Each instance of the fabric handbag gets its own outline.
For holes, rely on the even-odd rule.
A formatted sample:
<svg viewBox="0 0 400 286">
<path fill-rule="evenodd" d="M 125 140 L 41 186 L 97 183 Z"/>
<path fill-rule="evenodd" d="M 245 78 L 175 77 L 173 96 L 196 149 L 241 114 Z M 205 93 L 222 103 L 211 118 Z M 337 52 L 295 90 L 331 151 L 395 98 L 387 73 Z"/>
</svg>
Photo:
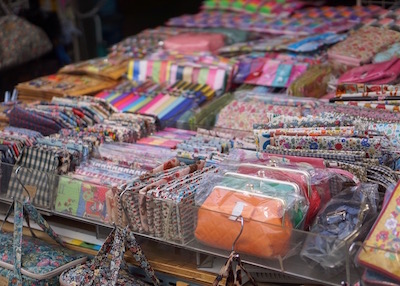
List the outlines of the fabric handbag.
<svg viewBox="0 0 400 286">
<path fill-rule="evenodd" d="M 142 286 L 151 284 L 143 282 L 129 273 L 128 267 L 124 262 L 124 254 L 127 247 L 131 252 L 141 268 L 145 271 L 147 276 L 154 285 L 161 285 L 148 261 L 130 229 L 117 227 L 110 234 L 105 241 L 98 253 L 93 260 L 62 273 L 60 277 L 60 282 L 61 286 L 78 285 L 85 285 L 130 286 L 137 285 Z M 111 260 L 108 259 L 109 253 L 111 256 Z"/>
<path fill-rule="evenodd" d="M 25 149 L 19 161 L 14 167 L 9 184 L 7 194 L 7 198 L 11 198 L 13 197 L 21 200 L 23 197 L 23 192 L 24 188 L 30 188 L 35 190 L 35 193 L 32 197 L 32 203 L 36 206 L 51 209 L 53 201 L 53 196 L 54 190 L 56 190 L 58 181 L 57 170 L 60 161 L 57 155 L 51 150 L 46 150 L 35 147 L 31 147 Z"/>
<path fill-rule="evenodd" d="M 46 220 L 42 217 L 29 201 L 22 202 L 14 201 L 14 233 L 8 233 L 0 230 L 0 276 L 4 281 L 8 280 L 8 285 L 13 286 L 47 286 L 56 285 L 60 274 L 68 268 L 73 267 L 86 261 L 86 256 L 66 248 L 64 243 L 57 235 L 48 224 Z M 51 244 L 34 237 L 26 237 L 22 235 L 23 225 L 24 211 L 26 211 L 28 217 L 34 220 L 58 245 Z"/>
<path fill-rule="evenodd" d="M 237 251 L 243 253 L 266 258 L 281 256 L 285 255 L 288 249 L 292 226 L 290 220 L 284 212 L 284 204 L 282 200 L 264 195 L 237 190 L 222 186 L 216 186 L 201 206 L 198 212 L 197 226 L 195 232 L 196 238 L 201 242 L 207 245 L 227 250 L 231 249 L 234 241 L 240 231 L 240 224 L 236 221 L 240 215 L 244 220 L 244 225 L 243 232 L 236 244 Z"/>
<path fill-rule="evenodd" d="M 24 63 L 41 56 L 48 52 L 52 49 L 52 45 L 49 39 L 43 30 L 38 27 L 33 25 L 21 18 L 14 15 L 7 15 L 0 18 L 0 70 L 13 66 Z"/>
</svg>

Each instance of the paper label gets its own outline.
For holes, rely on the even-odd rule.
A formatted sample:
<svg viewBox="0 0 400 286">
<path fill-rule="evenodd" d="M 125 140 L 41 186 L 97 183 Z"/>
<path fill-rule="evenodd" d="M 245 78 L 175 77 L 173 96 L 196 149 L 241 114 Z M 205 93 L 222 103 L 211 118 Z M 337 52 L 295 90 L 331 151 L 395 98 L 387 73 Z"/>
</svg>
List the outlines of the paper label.
<svg viewBox="0 0 400 286">
<path fill-rule="evenodd" d="M 247 205 L 243 202 L 239 202 L 241 201 L 237 202 L 236 203 L 236 204 L 232 211 L 232 213 L 229 219 L 232 220 L 236 221 L 239 216 L 241 216 L 242 213 L 244 208 Z"/>
<path fill-rule="evenodd" d="M 189 284 L 184 282 L 178 281 L 177 280 L 176 286 L 189 286 Z"/>
<path fill-rule="evenodd" d="M 37 190 L 36 186 L 26 185 L 25 184 L 25 188 L 28 192 L 30 196 L 30 199 L 33 200 L 36 195 L 37 191 Z"/>
<path fill-rule="evenodd" d="M 7 286 L 9 285 L 9 281 L 7 277 L 1 276 L 0 277 L 0 286 Z"/>
</svg>

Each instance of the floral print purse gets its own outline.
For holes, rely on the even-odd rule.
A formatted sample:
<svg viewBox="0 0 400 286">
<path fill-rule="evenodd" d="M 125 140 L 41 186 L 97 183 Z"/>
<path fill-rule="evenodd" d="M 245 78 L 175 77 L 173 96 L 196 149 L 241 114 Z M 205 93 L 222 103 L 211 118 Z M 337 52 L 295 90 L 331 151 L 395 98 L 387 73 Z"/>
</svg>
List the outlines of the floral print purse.
<svg viewBox="0 0 400 286">
<path fill-rule="evenodd" d="M 154 285 L 160 285 L 160 283 L 137 241 L 129 227 L 124 228 L 116 227 L 106 239 L 98 253 L 93 260 L 69 270 L 65 271 L 60 277 L 60 286 L 94 285 L 121 286 L 131 286 L 136 285 L 141 286 L 150 285 L 129 274 L 128 266 L 124 262 L 124 254 L 127 247 L 130 250 L 138 264 L 145 272 L 147 276 Z M 111 259 L 108 258 L 110 254 Z"/>
<path fill-rule="evenodd" d="M 400 206 L 400 184 L 398 184 L 391 195 L 374 225 L 358 254 L 358 262 L 369 269 L 396 280 L 400 282 L 399 252 L 400 246 L 400 226 L 399 222 Z"/>
<path fill-rule="evenodd" d="M 8 281 L 8 285 L 13 286 L 49 286 L 58 284 L 58 276 L 64 271 L 69 268 L 82 263 L 86 261 L 86 256 L 66 248 L 64 243 L 51 228 L 47 222 L 29 201 L 22 202 L 14 201 L 14 233 L 8 233 L 0 230 L 0 278 L 4 281 Z M 35 237 L 26 237 L 22 235 L 23 228 L 24 210 L 26 211 L 27 215 L 37 223 L 58 245 L 51 244 Z M 5 222 L 12 209 L 11 207 L 4 221 Z M 29 227 L 29 218 L 27 221 Z"/>
</svg>

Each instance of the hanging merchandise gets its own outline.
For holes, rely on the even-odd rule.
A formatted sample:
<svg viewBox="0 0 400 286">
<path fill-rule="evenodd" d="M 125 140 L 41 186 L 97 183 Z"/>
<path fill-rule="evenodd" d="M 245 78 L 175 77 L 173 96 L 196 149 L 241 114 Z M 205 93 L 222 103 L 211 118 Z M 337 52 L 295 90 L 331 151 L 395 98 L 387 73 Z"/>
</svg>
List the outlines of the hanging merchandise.
<svg viewBox="0 0 400 286">
<path fill-rule="evenodd" d="M 0 250 L 0 277 L 5 278 L 2 283 L 6 285 L 57 285 L 59 276 L 63 271 L 85 262 L 88 257 L 74 251 L 67 249 L 65 244 L 51 228 L 46 221 L 29 201 L 24 199 L 23 202 L 15 200 L 9 211 L 5 221 L 14 206 L 14 233 L 8 233 L 2 230 L 0 232 L 0 239 L 1 243 Z M 50 237 L 56 244 L 50 244 L 35 237 L 31 237 L 23 236 L 23 221 L 25 212 L 29 218 L 36 222 Z"/>
<path fill-rule="evenodd" d="M 60 285 L 64 286 L 77 285 L 84 283 L 89 283 L 120 286 L 125 285 L 151 285 L 144 282 L 129 273 L 129 269 L 125 263 L 122 263 L 126 249 L 131 252 L 139 265 L 145 271 L 146 275 L 151 281 L 153 285 L 161 285 L 155 274 L 153 269 L 150 265 L 135 237 L 129 228 L 115 228 L 109 235 L 93 260 L 62 273 L 60 277 Z M 111 259 L 108 258 L 110 253 Z"/>
</svg>

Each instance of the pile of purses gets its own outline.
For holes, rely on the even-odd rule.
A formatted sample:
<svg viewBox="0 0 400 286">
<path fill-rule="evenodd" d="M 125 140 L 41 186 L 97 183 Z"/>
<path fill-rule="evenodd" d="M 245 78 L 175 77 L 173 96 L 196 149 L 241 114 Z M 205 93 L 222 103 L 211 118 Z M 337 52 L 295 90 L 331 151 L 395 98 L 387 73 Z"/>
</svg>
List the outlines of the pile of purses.
<svg viewBox="0 0 400 286">
<path fill-rule="evenodd" d="M 121 207 L 117 211 L 116 217 L 118 218 L 117 225 L 129 225 L 132 230 L 148 235 L 182 243 L 185 243 L 191 240 L 193 235 L 193 222 L 195 214 L 194 201 L 194 196 L 202 180 L 210 174 L 216 171 L 214 166 L 205 167 L 205 161 L 199 161 L 190 165 L 182 165 L 178 159 L 173 159 L 142 175 L 139 179 L 123 185 L 114 190 L 114 195 L 115 201 L 120 202 L 121 206 L 127 206 L 125 210 Z"/>
</svg>

